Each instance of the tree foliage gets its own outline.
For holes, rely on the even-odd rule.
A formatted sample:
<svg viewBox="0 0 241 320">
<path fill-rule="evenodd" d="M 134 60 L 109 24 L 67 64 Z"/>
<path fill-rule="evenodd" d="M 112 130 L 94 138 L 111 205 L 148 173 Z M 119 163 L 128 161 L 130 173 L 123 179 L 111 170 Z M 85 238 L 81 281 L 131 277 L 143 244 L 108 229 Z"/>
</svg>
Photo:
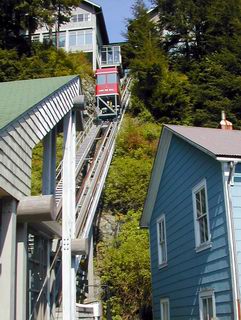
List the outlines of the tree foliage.
<svg viewBox="0 0 241 320">
<path fill-rule="evenodd" d="M 132 97 L 131 110 L 133 114 L 146 119 L 154 119 L 163 122 L 170 122 L 175 123 L 180 122 L 187 123 L 190 116 L 190 98 L 187 96 L 190 89 L 188 78 L 176 71 L 174 72 L 170 71 L 168 65 L 168 58 L 161 47 L 161 41 L 160 32 L 155 23 L 151 21 L 148 13 L 142 0 L 138 0 L 133 8 L 133 12 L 134 18 L 129 20 L 126 37 L 128 41 L 124 51 L 127 51 L 126 58 L 134 78 L 132 90 Z"/>
<path fill-rule="evenodd" d="M 153 0 L 159 11 L 159 23 L 155 26 L 151 21 L 147 22 L 149 18 L 148 13 L 142 1 L 138 0 L 134 6 L 134 18 L 129 20 L 127 28 L 128 50 L 127 60 L 134 79 L 132 91 L 132 113 L 141 117 L 146 120 L 154 119 L 160 122 L 215 127 L 219 125 L 221 110 L 225 110 L 228 117 L 233 123 L 235 128 L 240 128 L 240 120 L 239 103 L 241 99 L 240 93 L 241 57 L 241 0 L 228 1 L 222 0 L 203 1 L 185 0 Z"/>
<path fill-rule="evenodd" d="M 69 19 L 71 10 L 75 6 L 79 6 L 79 1 L 75 0 L 1 0 L 0 5 L 0 48 L 5 49 L 17 49 L 19 53 L 29 53 L 31 50 L 31 36 L 40 25 L 47 24 L 50 34 L 51 34 L 54 25 L 57 24 L 58 26 Z M 28 37 L 24 36 L 28 33 Z"/>
<path fill-rule="evenodd" d="M 160 127 L 154 123 L 146 122 L 144 123 L 136 118 L 126 117 L 118 138 L 115 155 L 108 176 L 104 193 L 104 211 L 108 211 L 118 216 L 121 224 L 120 231 L 116 238 L 112 241 L 108 242 L 99 242 L 97 249 L 97 257 L 96 262 L 98 271 L 101 278 L 102 285 L 108 285 L 111 295 L 107 301 L 111 306 L 113 320 L 130 319 L 149 319 L 147 316 L 151 303 L 150 269 L 148 236 L 146 230 L 139 230 L 139 222 L 141 211 L 143 206 L 158 138 L 160 133 Z"/>
<path fill-rule="evenodd" d="M 129 211 L 124 219 L 120 234 L 112 243 L 101 243 L 98 247 L 98 253 L 97 266 L 100 272 L 102 283 L 108 285 L 111 295 L 109 302 L 111 304 L 112 316 L 113 320 L 127 319 L 126 320 L 142 319 L 141 314 L 145 314 L 145 311 L 151 303 L 150 286 L 150 268 L 148 236 L 146 231 L 139 228 L 139 222 L 140 212 Z"/>
<path fill-rule="evenodd" d="M 0 81 L 5 81 L 20 80 L 40 78 L 57 76 L 61 76 L 77 74 L 83 77 L 92 77 L 93 74 L 91 65 L 87 59 L 84 53 L 67 53 L 61 49 L 58 50 L 53 47 L 46 47 L 40 44 L 38 44 L 34 49 L 32 57 L 24 56 L 20 58 L 15 50 L 0 50 Z"/>
<path fill-rule="evenodd" d="M 130 210 L 138 210 L 143 207 L 145 196 L 147 189 L 153 160 L 157 143 L 157 139 L 159 135 L 159 129 L 157 125 L 149 123 L 142 124 L 136 119 L 127 117 L 123 126 L 117 143 L 116 153 L 110 168 L 104 193 L 104 209 L 116 212 L 126 213 Z"/>
</svg>

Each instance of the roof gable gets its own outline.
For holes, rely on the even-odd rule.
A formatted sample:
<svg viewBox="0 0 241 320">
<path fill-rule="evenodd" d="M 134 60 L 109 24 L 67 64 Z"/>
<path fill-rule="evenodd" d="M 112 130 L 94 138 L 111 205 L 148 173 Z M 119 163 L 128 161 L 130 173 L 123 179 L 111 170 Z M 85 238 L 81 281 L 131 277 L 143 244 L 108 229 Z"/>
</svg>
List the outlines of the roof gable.
<svg viewBox="0 0 241 320">
<path fill-rule="evenodd" d="M 101 30 L 101 35 L 103 39 L 103 43 L 105 44 L 109 44 L 109 39 L 107 30 L 104 15 L 101 6 L 93 2 L 88 0 L 84 0 L 83 3 L 92 7 L 93 7 L 96 13 L 97 23 L 98 25 Z"/>
<path fill-rule="evenodd" d="M 222 157 L 230 157 L 241 158 L 241 130 L 226 130 L 211 128 L 196 127 L 192 127 L 173 125 L 166 125 L 165 127 L 173 133 L 183 139 L 197 148 L 215 158 Z"/>
<path fill-rule="evenodd" d="M 22 80 L 18 81 L 4 82 L 0 83 L 0 116 L 0 131 L 10 123 L 15 120 L 20 116 L 33 107 L 42 100 L 55 92 L 75 78 L 77 76 L 63 76 L 65 77 L 46 78 L 30 80 Z"/>
<path fill-rule="evenodd" d="M 163 128 L 158 147 L 152 171 L 151 177 L 140 223 L 141 227 L 148 227 L 154 207 L 165 164 L 172 136 L 172 134 L 182 139 L 213 158 L 217 160 L 226 161 L 229 159 L 241 160 L 241 131 L 237 130 L 226 130 L 207 128 L 193 127 L 189 127 L 173 125 L 165 125 Z"/>
</svg>

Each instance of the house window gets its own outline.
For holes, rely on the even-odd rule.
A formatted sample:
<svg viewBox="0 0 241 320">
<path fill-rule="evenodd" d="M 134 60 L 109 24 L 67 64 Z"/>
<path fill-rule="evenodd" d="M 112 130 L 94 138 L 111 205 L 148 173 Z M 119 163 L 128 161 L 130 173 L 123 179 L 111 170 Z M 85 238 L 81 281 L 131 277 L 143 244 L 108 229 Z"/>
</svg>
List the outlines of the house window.
<svg viewBox="0 0 241 320">
<path fill-rule="evenodd" d="M 40 39 L 40 35 L 33 35 L 32 37 L 32 41 L 35 42 L 39 41 Z"/>
<path fill-rule="evenodd" d="M 208 290 L 200 292 L 199 297 L 199 302 L 200 316 L 200 320 L 212 320 L 216 319 L 216 313 L 215 300 L 214 291 L 212 290 Z"/>
<path fill-rule="evenodd" d="M 193 197 L 194 220 L 195 234 L 196 247 L 199 251 L 200 248 L 201 250 L 211 246 L 210 245 L 210 238 L 211 240 L 209 225 L 208 207 L 207 198 L 207 193 L 206 180 L 202 180 L 197 186 L 195 186 L 192 193 Z"/>
<path fill-rule="evenodd" d="M 77 46 L 87 45 L 92 44 L 92 30 L 87 30 L 89 29 L 85 30 L 73 31 L 69 32 L 69 43 L 70 47 Z"/>
<path fill-rule="evenodd" d="M 166 265 L 167 261 L 167 256 L 166 237 L 166 233 L 165 216 L 163 215 L 158 219 L 157 224 L 157 232 L 158 250 L 158 260 L 159 266 L 163 266 Z"/>
<path fill-rule="evenodd" d="M 169 299 L 161 299 L 160 302 L 160 308 L 161 320 L 169 320 L 170 318 L 169 303 Z"/>
<path fill-rule="evenodd" d="M 77 14 L 72 16 L 70 20 L 75 23 L 76 22 L 80 22 L 89 21 L 91 20 L 91 16 L 90 13 L 84 13 L 82 14 Z"/>
<path fill-rule="evenodd" d="M 61 48 L 65 48 L 66 38 L 66 33 L 64 32 L 60 32 L 59 35 L 59 47 Z"/>
</svg>

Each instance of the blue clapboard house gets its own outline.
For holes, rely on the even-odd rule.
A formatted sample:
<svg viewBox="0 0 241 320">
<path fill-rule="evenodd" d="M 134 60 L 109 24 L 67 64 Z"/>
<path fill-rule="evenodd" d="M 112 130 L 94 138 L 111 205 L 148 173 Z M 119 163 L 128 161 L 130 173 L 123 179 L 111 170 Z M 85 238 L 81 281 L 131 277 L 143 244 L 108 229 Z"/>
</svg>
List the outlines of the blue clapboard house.
<svg viewBox="0 0 241 320">
<path fill-rule="evenodd" d="M 153 320 L 192 320 L 196 319 L 205 320 L 218 319 L 222 320 L 241 319 L 240 313 L 241 259 L 241 131 L 166 125 L 162 131 L 143 213 L 141 219 L 141 227 L 149 227 L 150 237 L 153 307 Z"/>
</svg>

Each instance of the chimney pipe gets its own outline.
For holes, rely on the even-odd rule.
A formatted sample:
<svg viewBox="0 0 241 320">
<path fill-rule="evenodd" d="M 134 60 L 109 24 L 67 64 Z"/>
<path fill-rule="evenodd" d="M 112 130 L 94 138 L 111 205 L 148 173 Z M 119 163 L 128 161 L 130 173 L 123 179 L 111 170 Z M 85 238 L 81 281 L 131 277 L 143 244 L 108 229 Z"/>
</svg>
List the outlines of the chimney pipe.
<svg viewBox="0 0 241 320">
<path fill-rule="evenodd" d="M 233 128 L 233 126 L 231 122 L 227 120 L 226 121 L 226 116 L 225 111 L 222 111 L 221 114 L 221 119 L 220 123 L 221 129 L 226 130 L 232 130 Z"/>
</svg>

